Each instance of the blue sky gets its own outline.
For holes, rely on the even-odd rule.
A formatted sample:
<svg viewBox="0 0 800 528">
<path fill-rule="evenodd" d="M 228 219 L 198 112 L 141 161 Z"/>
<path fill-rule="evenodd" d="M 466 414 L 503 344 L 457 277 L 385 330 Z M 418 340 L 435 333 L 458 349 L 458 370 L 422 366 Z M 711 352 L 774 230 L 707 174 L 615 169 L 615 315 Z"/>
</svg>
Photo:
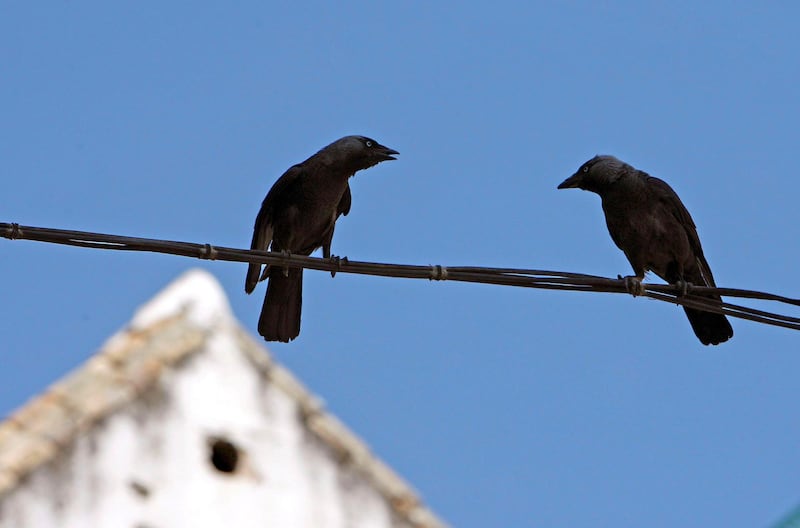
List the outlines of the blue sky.
<svg viewBox="0 0 800 528">
<path fill-rule="evenodd" d="M 91 2 L 4 2 L 0 8 L 0 173 L 0 221 L 247 248 L 260 201 L 279 174 L 341 135 L 366 134 L 402 152 L 398 160 L 358 174 L 352 181 L 353 211 L 338 223 L 332 252 L 358 260 L 419 264 L 508 266 L 581 272 L 609 276 L 630 273 L 630 266 L 607 234 L 598 197 L 578 190 L 557 191 L 555 186 L 595 153 L 611 153 L 669 182 L 692 213 L 718 284 L 800 296 L 794 277 L 800 259 L 797 163 L 800 68 L 796 4 L 730 2 L 394 3 L 117 3 Z M 721 347 L 702 347 L 678 307 L 621 295 L 569 293 L 306 272 L 302 334 L 296 342 L 269 348 L 422 494 L 429 505 L 455 526 L 767 526 L 800 501 L 799 333 L 733 319 L 735 337 Z M 137 308 L 182 271 L 199 265 L 221 280 L 237 316 L 254 334 L 264 287 L 251 296 L 243 294 L 244 265 L 0 240 L 0 292 L 7 308 L 0 320 L 0 411 L 5 415 L 90 356 Z"/>
</svg>

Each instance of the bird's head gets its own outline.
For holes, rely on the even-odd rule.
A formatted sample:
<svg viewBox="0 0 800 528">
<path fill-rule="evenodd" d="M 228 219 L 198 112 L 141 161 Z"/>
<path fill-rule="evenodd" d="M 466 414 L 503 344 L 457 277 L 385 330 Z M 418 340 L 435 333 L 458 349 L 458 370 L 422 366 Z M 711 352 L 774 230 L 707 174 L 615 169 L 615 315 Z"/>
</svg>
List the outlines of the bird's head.
<svg viewBox="0 0 800 528">
<path fill-rule="evenodd" d="M 363 136 L 354 135 L 344 137 L 332 143 L 320 151 L 328 164 L 345 166 L 353 172 L 371 167 L 381 162 L 389 160 L 397 160 L 394 156 L 399 154 L 398 151 L 382 145 L 373 139 Z"/>
<path fill-rule="evenodd" d="M 625 172 L 627 165 L 623 162 L 613 156 L 607 155 L 598 155 L 584 163 L 574 174 L 558 185 L 558 189 L 573 188 L 578 188 L 594 192 L 600 194 L 616 182 Z"/>
</svg>

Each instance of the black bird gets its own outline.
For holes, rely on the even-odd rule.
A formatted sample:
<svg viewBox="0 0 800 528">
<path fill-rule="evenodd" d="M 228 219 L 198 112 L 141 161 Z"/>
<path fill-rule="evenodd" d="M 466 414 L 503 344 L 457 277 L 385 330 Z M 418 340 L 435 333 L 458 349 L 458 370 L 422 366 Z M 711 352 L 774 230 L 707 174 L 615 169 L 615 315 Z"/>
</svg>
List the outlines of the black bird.
<svg viewBox="0 0 800 528">
<path fill-rule="evenodd" d="M 670 284 L 715 287 L 713 275 L 704 255 L 695 225 L 688 211 L 672 188 L 665 182 L 633 167 L 612 156 L 605 155 L 594 157 L 582 165 L 578 171 L 559 185 L 557 189 L 578 188 L 596 193 L 600 195 L 608 229 L 613 241 L 625 254 L 636 274 L 625 278 L 629 289 L 634 296 L 644 293 L 641 284 L 646 271 L 652 271 Z M 684 307 L 685 312 L 696 335 L 704 345 L 723 343 L 733 336 L 733 330 L 725 315 Z M 705 295 L 716 300 L 721 301 L 719 295 Z"/>
<path fill-rule="evenodd" d="M 371 167 L 383 161 L 394 160 L 398 152 L 364 136 L 346 136 L 330 144 L 303 162 L 289 168 L 275 183 L 266 196 L 255 221 L 251 249 L 262 250 L 283 251 L 307 256 L 322 246 L 324 258 L 331 258 L 331 242 L 336 221 L 340 215 L 349 213 L 351 206 L 351 193 L 348 180 L 357 171 Z M 258 325 L 259 334 L 267 341 L 289 342 L 300 334 L 303 269 L 267 266 L 262 273 L 260 264 L 249 264 L 245 285 L 245 293 L 251 293 L 260 280 L 269 279 L 267 290 Z"/>
</svg>

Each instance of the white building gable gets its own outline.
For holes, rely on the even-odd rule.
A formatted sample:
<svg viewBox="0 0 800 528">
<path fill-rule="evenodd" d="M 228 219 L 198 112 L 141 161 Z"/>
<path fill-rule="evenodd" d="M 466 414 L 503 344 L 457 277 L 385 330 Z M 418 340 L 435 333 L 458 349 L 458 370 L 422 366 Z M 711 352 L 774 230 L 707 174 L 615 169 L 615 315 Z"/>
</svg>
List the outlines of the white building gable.
<svg viewBox="0 0 800 528">
<path fill-rule="evenodd" d="M 440 527 L 444 524 L 423 506 L 411 488 L 370 452 L 366 446 L 330 414 L 287 370 L 272 361 L 263 346 L 250 338 L 238 325 L 217 282 L 204 271 L 191 271 L 179 279 L 139 311 L 127 329 L 112 337 L 95 357 L 0 424 L 0 528 L 64 528 L 294 527 L 325 528 Z"/>
</svg>

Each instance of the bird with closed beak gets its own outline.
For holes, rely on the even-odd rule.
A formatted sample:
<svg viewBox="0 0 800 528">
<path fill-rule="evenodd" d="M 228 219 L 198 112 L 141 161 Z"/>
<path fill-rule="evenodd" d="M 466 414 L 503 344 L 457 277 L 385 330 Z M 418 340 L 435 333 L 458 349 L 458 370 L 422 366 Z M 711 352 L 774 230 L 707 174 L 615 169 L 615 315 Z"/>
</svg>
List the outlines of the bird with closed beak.
<svg viewBox="0 0 800 528">
<path fill-rule="evenodd" d="M 349 180 L 357 171 L 369 168 L 383 161 L 394 160 L 398 152 L 364 136 L 351 135 L 333 142 L 303 162 L 289 168 L 274 184 L 266 196 L 255 221 L 251 249 L 264 251 L 268 249 L 307 256 L 321 247 L 325 258 L 331 258 L 331 245 L 335 224 L 339 216 L 348 214 L 351 207 L 351 195 Z M 266 266 L 263 271 L 260 264 L 250 263 L 245 282 L 245 293 L 252 293 L 259 281 L 268 279 L 268 285 L 258 324 L 258 332 L 267 341 L 289 342 L 299 335 L 301 317 L 303 269 Z"/>
<path fill-rule="evenodd" d="M 559 185 L 558 189 L 577 188 L 593 192 L 600 195 L 609 233 L 614 242 L 625 254 L 636 274 L 625 278 L 630 292 L 636 296 L 644 293 L 641 283 L 647 270 L 651 271 L 671 284 L 716 287 L 711 270 L 703 252 L 694 221 L 676 193 L 667 183 L 631 166 L 612 156 L 604 155 L 595 157 L 582 164 L 578 171 Z M 697 338 L 705 345 L 722 343 L 733 337 L 733 330 L 725 315 L 693 308 L 683 307 Z M 705 297 L 721 301 L 720 295 L 701 294 Z"/>
</svg>

